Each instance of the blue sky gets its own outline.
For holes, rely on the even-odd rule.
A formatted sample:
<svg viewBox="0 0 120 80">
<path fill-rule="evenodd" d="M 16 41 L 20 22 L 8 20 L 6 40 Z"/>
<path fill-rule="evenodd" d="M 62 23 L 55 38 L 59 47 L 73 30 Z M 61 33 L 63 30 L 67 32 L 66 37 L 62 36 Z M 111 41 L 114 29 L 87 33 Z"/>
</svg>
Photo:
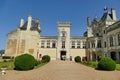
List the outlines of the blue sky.
<svg viewBox="0 0 120 80">
<path fill-rule="evenodd" d="M 21 18 L 24 18 L 25 22 L 26 21 L 29 14 L 33 14 L 32 15 L 34 19 L 38 18 L 40 20 L 41 24 L 41 28 L 42 30 L 41 35 L 44 36 L 56 36 L 57 34 L 57 23 L 58 21 L 65 22 L 70 22 L 72 23 L 71 30 L 71 35 L 74 36 L 82 36 L 84 32 L 85 32 L 87 27 L 86 24 L 87 23 L 86 20 L 87 16 L 89 16 L 91 17 L 91 21 L 95 16 L 98 16 L 98 18 L 102 18 L 101 17 L 103 13 L 103 10 L 104 6 L 107 6 L 109 9 L 113 7 L 116 8 L 117 12 L 117 16 L 119 20 L 120 18 L 120 0 L 0 0 L 0 37 L 0 49 L 4 49 L 5 47 L 6 39 L 8 31 L 9 32 L 16 29 L 18 24 L 19 24 Z"/>
</svg>

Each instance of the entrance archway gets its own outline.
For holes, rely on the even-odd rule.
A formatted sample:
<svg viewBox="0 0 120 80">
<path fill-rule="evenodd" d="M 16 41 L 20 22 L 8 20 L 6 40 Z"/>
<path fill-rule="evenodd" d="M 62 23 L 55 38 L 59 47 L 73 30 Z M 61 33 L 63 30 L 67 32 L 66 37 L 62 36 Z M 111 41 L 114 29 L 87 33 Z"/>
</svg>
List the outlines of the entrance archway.
<svg viewBox="0 0 120 80">
<path fill-rule="evenodd" d="M 60 58 L 61 60 L 65 60 L 66 58 L 66 51 L 61 51 Z"/>
<path fill-rule="evenodd" d="M 116 61 L 116 52 L 111 52 L 111 58 Z"/>
</svg>

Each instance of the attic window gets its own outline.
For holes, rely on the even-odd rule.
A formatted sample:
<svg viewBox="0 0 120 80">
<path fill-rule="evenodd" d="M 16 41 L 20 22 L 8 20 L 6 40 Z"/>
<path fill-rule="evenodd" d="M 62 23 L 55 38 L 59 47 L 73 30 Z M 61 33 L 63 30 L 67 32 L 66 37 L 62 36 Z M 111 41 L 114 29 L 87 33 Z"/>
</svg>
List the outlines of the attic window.
<svg viewBox="0 0 120 80">
<path fill-rule="evenodd" d="M 106 33 L 105 29 L 104 31 L 104 35 Z"/>
</svg>

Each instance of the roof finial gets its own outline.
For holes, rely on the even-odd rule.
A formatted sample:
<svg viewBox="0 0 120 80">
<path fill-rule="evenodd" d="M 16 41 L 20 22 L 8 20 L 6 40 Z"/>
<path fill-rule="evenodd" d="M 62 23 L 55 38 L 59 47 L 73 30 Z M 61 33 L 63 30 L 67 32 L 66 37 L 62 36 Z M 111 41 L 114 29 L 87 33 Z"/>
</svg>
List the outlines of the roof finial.
<svg viewBox="0 0 120 80">
<path fill-rule="evenodd" d="M 107 13 L 108 9 L 105 5 L 104 10 L 105 13 L 106 11 Z"/>
</svg>

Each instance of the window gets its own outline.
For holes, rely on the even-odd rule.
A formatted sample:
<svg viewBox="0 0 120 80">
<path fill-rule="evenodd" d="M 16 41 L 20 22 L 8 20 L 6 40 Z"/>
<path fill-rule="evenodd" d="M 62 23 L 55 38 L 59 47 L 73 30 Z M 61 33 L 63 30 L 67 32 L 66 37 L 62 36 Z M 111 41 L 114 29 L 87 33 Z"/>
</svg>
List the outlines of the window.
<svg viewBox="0 0 120 80">
<path fill-rule="evenodd" d="M 52 48 L 56 48 L 56 43 L 54 41 L 52 44 Z"/>
<path fill-rule="evenodd" d="M 62 48 L 65 48 L 65 41 L 62 41 Z"/>
<path fill-rule="evenodd" d="M 72 41 L 72 48 L 75 48 L 75 41 Z"/>
<path fill-rule="evenodd" d="M 80 48 L 80 41 L 77 41 L 77 48 Z"/>
<path fill-rule="evenodd" d="M 65 37 L 66 36 L 66 32 L 64 31 L 62 31 L 62 37 Z"/>
<path fill-rule="evenodd" d="M 83 41 L 83 48 L 86 48 L 86 43 L 87 42 Z"/>
<path fill-rule="evenodd" d="M 113 37 L 112 36 L 109 38 L 110 42 L 110 46 L 113 46 Z"/>
<path fill-rule="evenodd" d="M 92 48 L 95 48 L 95 43 L 92 43 Z"/>
<path fill-rule="evenodd" d="M 105 29 L 104 31 L 104 35 L 106 33 Z"/>
<path fill-rule="evenodd" d="M 65 37 L 65 33 L 62 33 L 62 36 Z"/>
<path fill-rule="evenodd" d="M 92 48 L 90 46 L 90 42 L 88 42 L 88 48 Z"/>
<path fill-rule="evenodd" d="M 50 41 L 47 41 L 47 48 L 50 48 Z"/>
<path fill-rule="evenodd" d="M 120 32 L 118 35 L 118 45 L 120 45 Z"/>
<path fill-rule="evenodd" d="M 41 48 L 44 48 L 44 42 L 41 43 Z"/>
<path fill-rule="evenodd" d="M 92 48 L 95 48 L 95 41 L 93 41 L 91 42 Z"/>
<path fill-rule="evenodd" d="M 41 48 L 44 48 L 45 41 L 43 39 L 41 42 Z"/>
<path fill-rule="evenodd" d="M 106 42 L 104 42 L 104 46 L 106 49 Z"/>
<path fill-rule="evenodd" d="M 98 40 L 97 47 L 97 48 L 101 48 L 101 40 Z"/>
</svg>

